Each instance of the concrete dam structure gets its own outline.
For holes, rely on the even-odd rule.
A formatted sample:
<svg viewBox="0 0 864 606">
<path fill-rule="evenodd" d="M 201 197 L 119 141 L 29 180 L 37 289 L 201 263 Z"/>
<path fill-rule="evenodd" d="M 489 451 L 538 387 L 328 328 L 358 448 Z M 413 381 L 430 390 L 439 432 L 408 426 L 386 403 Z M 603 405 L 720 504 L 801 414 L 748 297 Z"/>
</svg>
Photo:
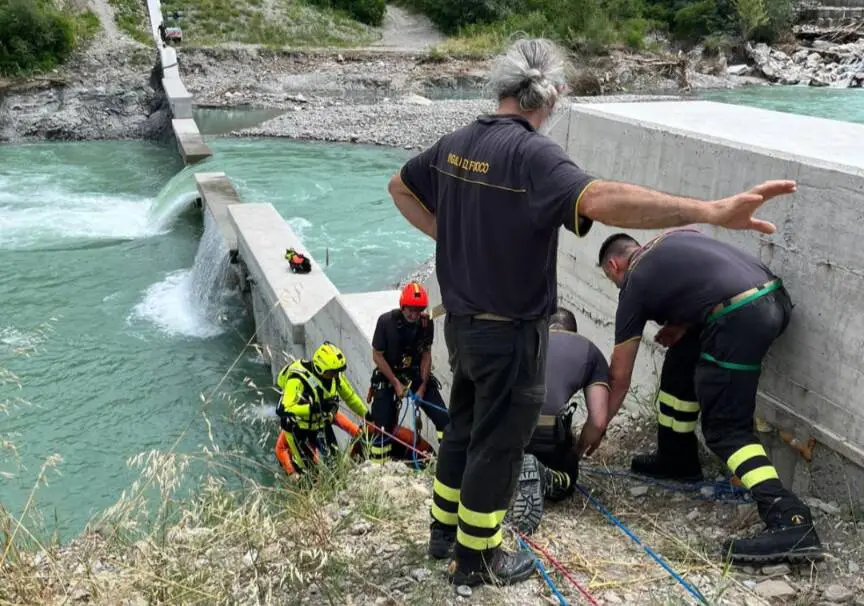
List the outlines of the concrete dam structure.
<svg viewBox="0 0 864 606">
<path fill-rule="evenodd" d="M 659 190 L 704 199 L 723 198 L 769 179 L 796 179 L 799 191 L 791 196 L 767 202 L 758 215 L 777 224 L 779 230 L 772 236 L 702 227 L 714 236 L 751 252 L 782 277 L 796 305 L 791 324 L 769 353 L 763 368 L 755 424 L 784 482 L 800 493 L 864 506 L 864 310 L 858 301 L 864 290 L 864 159 L 864 125 L 703 101 L 575 104 L 556 115 L 546 131 L 585 170 L 597 177 L 631 182 Z M 373 367 L 371 341 L 378 315 L 398 306 L 398 290 L 341 294 L 313 258 L 311 274 L 291 274 L 283 255 L 287 247 L 309 252 L 270 203 L 243 204 L 224 173 L 197 173 L 196 180 L 207 221 L 221 233 L 234 281 L 244 293 L 255 318 L 257 342 L 274 375 L 290 357 L 306 357 L 325 339 L 340 345 L 349 359 L 348 376 L 359 393 L 365 393 Z M 562 230 L 558 258 L 559 301 L 577 314 L 580 331 L 611 355 L 617 292 L 598 269 L 596 255 L 602 241 L 615 230 L 597 223 L 584 240 Z M 157 31 L 161 20 L 159 0 L 148 0 L 154 38 L 163 70 L 163 86 L 172 108 L 178 150 L 188 164 L 211 155 L 191 116 L 193 101 L 180 80 L 175 50 L 163 45 Z M 637 400 L 654 401 L 664 350 L 651 340 L 658 327 L 650 325 L 643 338 L 628 408 Z M 450 375 L 441 316 L 437 318 L 433 363 L 445 400 L 449 397 Z M 442 302 L 434 275 L 427 283 L 433 309 Z M 426 422 L 422 436 L 434 446 L 437 441 Z M 633 236 L 644 242 L 657 232 L 631 231 Z"/>
<path fill-rule="evenodd" d="M 769 353 L 761 377 L 756 424 L 783 480 L 805 494 L 864 505 L 864 312 L 860 303 L 864 290 L 864 184 L 864 125 L 855 124 L 704 101 L 663 102 L 574 105 L 550 126 L 547 134 L 563 147 L 578 165 L 596 177 L 626 181 L 667 192 L 703 199 L 716 199 L 742 191 L 768 179 L 796 179 L 799 188 L 796 194 L 767 202 L 758 215 L 779 226 L 772 236 L 702 226 L 703 231 L 754 254 L 783 279 L 795 304 L 791 324 Z M 599 246 L 606 237 L 621 230 L 597 224 L 583 240 L 562 229 L 558 259 L 559 301 L 577 314 L 580 331 L 611 356 L 617 291 L 596 265 Z M 648 325 L 634 376 L 634 390 L 641 399 L 653 399 L 659 380 L 663 349 L 652 342 L 657 326 Z M 436 341 L 435 362 L 440 376 L 448 361 L 445 344 Z M 643 243 L 660 232 L 626 230 Z M 434 304 L 440 304 L 437 285 L 430 286 Z"/>
</svg>

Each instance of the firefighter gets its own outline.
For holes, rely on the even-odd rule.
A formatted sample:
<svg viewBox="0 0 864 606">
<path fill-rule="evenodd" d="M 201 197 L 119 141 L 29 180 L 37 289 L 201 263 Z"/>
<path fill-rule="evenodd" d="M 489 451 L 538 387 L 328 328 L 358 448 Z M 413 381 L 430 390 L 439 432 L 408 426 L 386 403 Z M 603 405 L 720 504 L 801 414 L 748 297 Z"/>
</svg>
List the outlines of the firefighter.
<svg viewBox="0 0 864 606">
<path fill-rule="evenodd" d="M 429 297 L 423 286 L 416 282 L 411 282 L 402 289 L 398 308 L 384 313 L 378 319 L 372 342 L 373 358 L 376 368 L 371 377 L 372 406 L 370 421 L 392 435 L 396 430 L 401 404 L 410 388 L 418 398 L 417 403 L 435 425 L 439 442 L 450 418 L 439 390 L 440 385 L 431 372 L 431 349 L 434 337 L 434 324 L 425 312 L 429 303 Z M 375 462 L 384 462 L 392 456 L 404 456 L 402 444 L 393 441 L 386 433 L 378 432 L 373 435 L 370 448 L 370 459 Z M 410 432 L 402 432 L 403 441 L 417 442 L 419 438 Z"/>
<path fill-rule="evenodd" d="M 631 471 L 652 477 L 694 482 L 702 479 L 695 431 L 700 414 L 703 434 L 708 447 L 719 456 L 752 494 L 767 530 L 752 539 L 728 539 L 722 549 L 736 562 L 765 562 L 822 558 L 821 545 L 808 507 L 783 485 L 766 452 L 752 431 L 755 403 L 762 362 L 773 342 L 784 332 L 790 320 L 792 302 L 781 280 L 755 257 L 692 229 L 667 231 L 642 246 L 626 233 L 609 236 L 600 248 L 599 263 L 604 273 L 620 290 L 615 325 L 615 341 L 610 370 L 611 387 L 610 415 L 617 414 L 628 390 L 644 326 L 650 320 L 662 326 L 655 339 L 667 348 L 657 397 L 658 421 L 658 449 L 653 453 L 633 457 Z"/>
<path fill-rule="evenodd" d="M 516 495 L 506 520 L 511 521 L 521 532 L 532 533 L 538 527 L 543 514 L 544 498 L 553 503 L 568 498 L 575 490 L 579 461 L 583 455 L 591 453 L 605 432 L 608 420 L 609 387 L 608 380 L 608 363 L 600 350 L 592 341 L 577 333 L 577 322 L 572 312 L 560 306 L 550 318 L 548 360 L 546 370 L 546 396 L 537 425 L 526 449 Z M 583 392 L 587 410 L 587 418 L 577 440 L 572 433 L 573 397 L 579 391 Z"/>
<path fill-rule="evenodd" d="M 560 227 L 584 237 L 595 221 L 624 228 L 665 228 L 701 223 L 772 233 L 777 227 L 752 215 L 768 199 L 795 191 L 795 181 L 770 181 L 726 198 L 708 202 L 656 192 L 636 185 L 595 178 L 579 168 L 558 143 L 540 133 L 566 92 L 566 64 L 560 49 L 545 39 L 520 39 L 495 60 L 489 87 L 499 101 L 497 110 L 447 134 L 408 161 L 390 180 L 389 191 L 399 211 L 413 226 L 436 241 L 436 271 L 446 315 L 444 330 L 453 377 L 448 408 L 450 420 L 438 452 L 428 553 L 437 559 L 454 556 L 448 580 L 455 585 L 510 584 L 527 580 L 535 571 L 531 554 L 503 549 L 502 521 L 515 490 L 522 460 L 544 401 L 548 321 L 557 306 L 557 256 Z"/>
<path fill-rule="evenodd" d="M 344 401 L 352 411 L 363 419 L 367 414 L 367 408 L 344 374 L 346 367 L 346 359 L 342 351 L 331 343 L 325 341 L 313 354 L 310 360 L 297 360 L 283 367 L 277 377 L 277 386 L 283 391 L 277 411 L 282 429 L 276 445 L 276 456 L 282 466 L 292 480 L 296 480 L 312 464 L 318 462 L 325 451 L 338 448 L 333 428 L 334 424 L 355 438 L 360 432 L 359 427 L 339 411 L 339 400 Z"/>
</svg>

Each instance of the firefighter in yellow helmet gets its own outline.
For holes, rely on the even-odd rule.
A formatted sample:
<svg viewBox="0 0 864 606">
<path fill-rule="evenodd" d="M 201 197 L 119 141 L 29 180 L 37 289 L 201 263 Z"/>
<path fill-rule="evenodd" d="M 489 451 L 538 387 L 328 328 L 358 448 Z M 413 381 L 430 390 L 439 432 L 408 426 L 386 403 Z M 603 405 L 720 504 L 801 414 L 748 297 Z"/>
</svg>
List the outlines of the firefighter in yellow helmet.
<svg viewBox="0 0 864 606">
<path fill-rule="evenodd" d="M 310 360 L 297 360 L 286 365 L 277 375 L 277 385 L 283 392 L 277 411 L 282 429 L 276 445 L 276 456 L 285 471 L 293 478 L 298 478 L 310 465 L 318 462 L 324 449 L 338 448 L 333 428 L 334 424 L 355 438 L 360 432 L 359 427 L 339 411 L 339 399 L 343 400 L 353 412 L 363 418 L 367 415 L 367 407 L 344 375 L 346 360 L 342 350 L 326 340 L 313 354 Z"/>
</svg>

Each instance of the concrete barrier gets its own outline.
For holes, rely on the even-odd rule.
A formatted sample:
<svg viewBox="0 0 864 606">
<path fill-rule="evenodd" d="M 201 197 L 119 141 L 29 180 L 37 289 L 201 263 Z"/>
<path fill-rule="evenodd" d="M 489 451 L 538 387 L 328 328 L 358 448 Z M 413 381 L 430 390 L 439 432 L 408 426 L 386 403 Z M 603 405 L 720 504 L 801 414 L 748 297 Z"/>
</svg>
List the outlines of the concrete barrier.
<svg viewBox="0 0 864 606">
<path fill-rule="evenodd" d="M 212 152 L 206 144 L 193 118 L 193 98 L 183 84 L 180 76 L 177 52 L 174 48 L 164 44 L 159 33 L 159 27 L 162 23 L 161 2 L 157 0 L 147 0 L 147 6 L 152 35 L 162 70 L 161 84 L 173 116 L 172 129 L 178 144 L 178 149 L 186 165 L 195 163 L 212 156 Z"/>
<path fill-rule="evenodd" d="M 798 487 L 831 498 L 864 500 L 864 398 L 859 394 L 864 378 L 860 351 L 864 350 L 864 311 L 858 302 L 864 289 L 864 249 L 859 245 L 864 233 L 861 210 L 864 194 L 864 126 L 854 124 L 710 102 L 698 101 L 572 106 L 569 120 L 559 122 L 550 133 L 582 167 L 595 176 L 620 180 L 702 199 L 712 199 L 734 194 L 769 178 L 797 179 L 799 191 L 789 198 L 768 202 L 759 215 L 778 225 L 778 234 L 768 236 L 747 232 L 705 229 L 709 234 L 757 255 L 783 279 L 796 305 L 790 327 L 769 352 L 761 379 L 757 413 L 777 428 L 793 433 L 803 444 L 812 437 L 825 447 L 816 447 L 810 467 L 802 465 L 792 449 L 777 448 L 775 455 L 788 459 L 783 465 Z M 559 297 L 580 316 L 580 331 L 610 353 L 617 292 L 596 266 L 596 254 L 603 239 L 617 230 L 598 225 L 581 241 L 565 231 L 559 249 Z M 656 347 L 653 354 L 640 353 L 637 386 L 646 394 L 654 392 L 660 359 Z M 655 233 L 627 230 L 643 241 Z"/>
<path fill-rule="evenodd" d="M 175 136 L 178 149 L 185 164 L 190 165 L 198 162 L 212 156 L 212 152 L 206 144 L 193 119 L 172 119 L 172 130 Z"/>
<path fill-rule="evenodd" d="M 232 257 L 237 255 L 238 250 L 237 236 L 228 213 L 229 206 L 242 203 L 239 196 L 231 182 L 226 176 L 224 172 L 217 172 L 205 173 L 195 173 L 196 186 L 200 195 L 206 211 L 210 212 L 223 238 L 227 249 Z"/>
<path fill-rule="evenodd" d="M 192 96 L 186 89 L 178 75 L 177 77 L 164 77 L 162 80 L 163 89 L 168 99 L 174 119 L 192 119 Z"/>
<path fill-rule="evenodd" d="M 258 339 L 271 366 L 274 377 L 290 356 L 299 357 L 306 355 L 306 325 L 339 293 L 315 260 L 310 257 L 312 268 L 309 274 L 293 274 L 284 255 L 286 248 L 294 247 L 299 251 L 305 251 L 302 243 L 271 204 L 254 203 L 228 206 L 228 213 L 237 236 L 239 257 L 246 267 L 251 288 L 252 307 L 257 329 Z"/>
<path fill-rule="evenodd" d="M 398 307 L 399 291 L 379 291 L 348 294 L 340 294 L 326 304 L 306 325 L 305 338 L 305 351 L 310 355 L 323 341 L 328 340 L 338 345 L 346 355 L 348 362 L 347 376 L 360 395 L 365 399 L 374 365 L 372 358 L 372 340 L 378 317 L 383 313 Z"/>
</svg>

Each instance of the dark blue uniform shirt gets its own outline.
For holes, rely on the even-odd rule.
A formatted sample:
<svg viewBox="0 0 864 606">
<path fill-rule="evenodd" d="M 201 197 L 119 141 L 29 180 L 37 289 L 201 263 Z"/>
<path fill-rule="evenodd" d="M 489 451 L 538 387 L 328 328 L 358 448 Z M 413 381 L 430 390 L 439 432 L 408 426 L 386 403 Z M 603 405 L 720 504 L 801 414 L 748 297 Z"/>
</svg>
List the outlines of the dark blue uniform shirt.
<svg viewBox="0 0 864 606">
<path fill-rule="evenodd" d="M 717 240 L 694 230 L 678 230 L 663 234 L 643 246 L 631 262 L 620 290 L 615 326 L 615 339 L 616 345 L 641 336 L 648 320 L 661 324 L 676 324 L 701 323 L 706 319 L 713 307 L 727 299 L 776 277 L 759 259 L 729 244 Z"/>
<path fill-rule="evenodd" d="M 593 222 L 578 214 L 578 202 L 581 194 L 593 179 L 580 169 L 557 143 L 535 131 L 526 119 L 513 115 L 492 115 L 478 118 L 475 122 L 443 137 L 431 147 L 407 162 L 401 173 L 402 182 L 437 220 L 436 270 L 445 309 L 454 316 L 490 313 L 516 319 L 547 318 L 557 307 L 557 283 L 556 266 L 558 231 L 562 225 L 581 237 L 588 232 Z"/>
</svg>

